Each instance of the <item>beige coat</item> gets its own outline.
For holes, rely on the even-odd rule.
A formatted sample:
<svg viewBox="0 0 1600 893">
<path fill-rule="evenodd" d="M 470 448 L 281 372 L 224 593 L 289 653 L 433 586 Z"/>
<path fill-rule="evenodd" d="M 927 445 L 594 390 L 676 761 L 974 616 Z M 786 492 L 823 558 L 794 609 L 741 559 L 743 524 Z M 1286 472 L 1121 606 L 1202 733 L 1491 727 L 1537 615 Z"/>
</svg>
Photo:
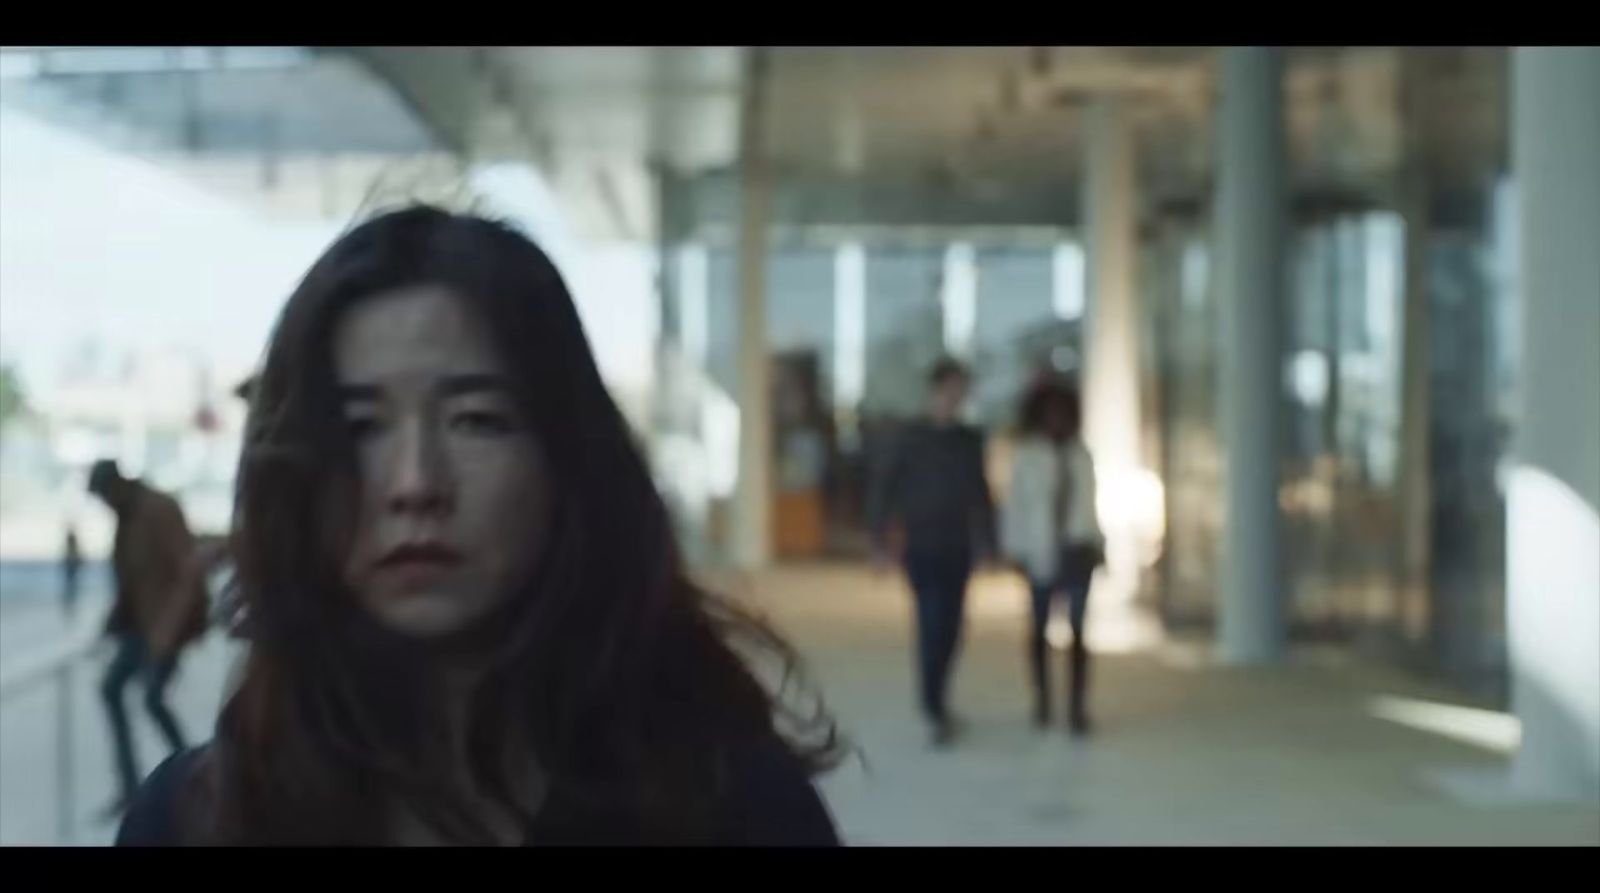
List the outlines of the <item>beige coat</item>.
<svg viewBox="0 0 1600 893">
<path fill-rule="evenodd" d="M 1012 453 L 1009 493 L 1001 518 L 1001 537 L 1004 554 L 1022 565 L 1035 580 L 1053 579 L 1058 571 L 1062 551 L 1064 546 L 1098 543 L 1102 537 L 1096 511 L 1096 491 L 1093 461 L 1088 451 L 1077 439 L 1061 446 L 1041 437 L 1027 437 L 1017 442 Z M 1063 474 L 1067 475 L 1066 486 L 1061 486 Z"/>
</svg>

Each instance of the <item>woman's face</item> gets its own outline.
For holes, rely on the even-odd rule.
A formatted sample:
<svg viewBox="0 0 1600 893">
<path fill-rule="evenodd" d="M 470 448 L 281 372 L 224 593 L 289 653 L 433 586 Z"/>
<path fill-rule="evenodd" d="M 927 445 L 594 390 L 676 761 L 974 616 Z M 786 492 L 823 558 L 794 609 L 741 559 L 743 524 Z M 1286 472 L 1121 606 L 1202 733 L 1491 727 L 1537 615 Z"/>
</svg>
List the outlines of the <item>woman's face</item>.
<svg viewBox="0 0 1600 893">
<path fill-rule="evenodd" d="M 1042 416 L 1042 428 L 1049 437 L 1059 440 L 1065 439 L 1069 431 L 1070 417 L 1066 406 L 1058 399 L 1052 399 L 1046 403 Z"/>
<path fill-rule="evenodd" d="M 384 293 L 356 304 L 341 320 L 334 337 L 334 361 L 344 416 L 355 445 L 358 482 L 355 528 L 343 561 L 343 580 L 365 611 L 394 632 L 426 638 L 462 631 L 509 600 L 529 581 L 546 537 L 553 486 L 544 453 L 512 391 L 509 378 L 484 323 L 467 302 L 442 286 L 417 286 Z"/>
</svg>

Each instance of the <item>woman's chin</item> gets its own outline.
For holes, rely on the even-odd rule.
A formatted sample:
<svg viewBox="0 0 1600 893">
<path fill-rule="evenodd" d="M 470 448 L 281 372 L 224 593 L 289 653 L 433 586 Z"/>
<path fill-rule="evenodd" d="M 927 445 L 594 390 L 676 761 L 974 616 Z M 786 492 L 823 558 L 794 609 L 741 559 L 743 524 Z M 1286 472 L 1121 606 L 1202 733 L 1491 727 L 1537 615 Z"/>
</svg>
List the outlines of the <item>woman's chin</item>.
<svg viewBox="0 0 1600 893">
<path fill-rule="evenodd" d="M 431 592 L 409 592 L 402 595 L 381 599 L 375 604 L 368 604 L 369 612 L 378 623 L 390 632 L 408 637 L 433 639 L 448 637 L 468 630 L 478 618 L 478 613 L 467 610 L 460 600 L 443 593 Z"/>
</svg>

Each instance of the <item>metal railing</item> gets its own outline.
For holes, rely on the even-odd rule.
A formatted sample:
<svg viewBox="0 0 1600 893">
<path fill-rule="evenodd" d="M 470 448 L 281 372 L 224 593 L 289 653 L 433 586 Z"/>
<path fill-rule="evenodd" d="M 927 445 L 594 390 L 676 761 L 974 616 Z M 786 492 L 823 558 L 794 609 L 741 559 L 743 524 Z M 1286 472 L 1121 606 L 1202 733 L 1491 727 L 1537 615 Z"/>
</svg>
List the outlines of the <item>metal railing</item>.
<svg viewBox="0 0 1600 893">
<path fill-rule="evenodd" d="M 75 805 L 76 799 L 74 712 L 73 690 L 80 667 L 92 654 L 99 639 L 100 627 L 98 623 L 80 621 L 68 627 L 66 635 L 48 645 L 0 667 L 0 710 L 10 701 L 53 683 L 56 703 L 56 766 L 55 791 L 58 839 L 60 843 L 72 843 L 76 835 Z"/>
</svg>

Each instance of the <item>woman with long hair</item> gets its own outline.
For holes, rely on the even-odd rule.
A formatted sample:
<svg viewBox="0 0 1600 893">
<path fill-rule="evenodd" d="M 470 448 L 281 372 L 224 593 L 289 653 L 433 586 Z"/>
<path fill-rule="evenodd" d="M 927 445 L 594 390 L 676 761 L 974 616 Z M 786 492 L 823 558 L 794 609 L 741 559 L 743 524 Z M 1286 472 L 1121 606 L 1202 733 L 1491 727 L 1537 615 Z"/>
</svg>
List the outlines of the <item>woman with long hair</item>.
<svg viewBox="0 0 1600 893">
<path fill-rule="evenodd" d="M 174 757 L 147 779 L 118 836 L 122 844 L 526 845 L 551 844 L 836 844 L 836 833 L 810 778 L 837 763 L 842 745 L 819 699 L 794 704 L 799 672 L 795 653 L 761 621 L 692 583 L 671 534 L 666 509 L 624 419 L 603 385 L 570 295 L 549 258 L 526 237 L 498 222 L 417 206 L 374 217 L 337 240 L 313 265 L 282 310 L 252 392 L 230 544 L 237 570 L 232 598 L 249 652 L 209 744 Z"/>
<path fill-rule="evenodd" d="M 1095 511 L 1096 492 L 1093 462 L 1080 437 L 1081 405 L 1076 387 L 1067 381 L 1047 380 L 1035 384 L 1025 396 L 1020 414 L 1018 439 L 1013 451 L 1010 487 L 1002 519 L 1003 548 L 1028 579 L 1033 597 L 1027 651 L 1035 703 L 1034 722 L 1043 729 L 1052 721 L 1046 630 L 1052 604 L 1059 598 L 1065 598 L 1073 638 L 1069 653 L 1069 730 L 1080 735 L 1088 732 L 1087 694 L 1089 654 L 1085 636 L 1085 620 L 1091 577 L 1102 560 L 1102 538 Z"/>
</svg>

